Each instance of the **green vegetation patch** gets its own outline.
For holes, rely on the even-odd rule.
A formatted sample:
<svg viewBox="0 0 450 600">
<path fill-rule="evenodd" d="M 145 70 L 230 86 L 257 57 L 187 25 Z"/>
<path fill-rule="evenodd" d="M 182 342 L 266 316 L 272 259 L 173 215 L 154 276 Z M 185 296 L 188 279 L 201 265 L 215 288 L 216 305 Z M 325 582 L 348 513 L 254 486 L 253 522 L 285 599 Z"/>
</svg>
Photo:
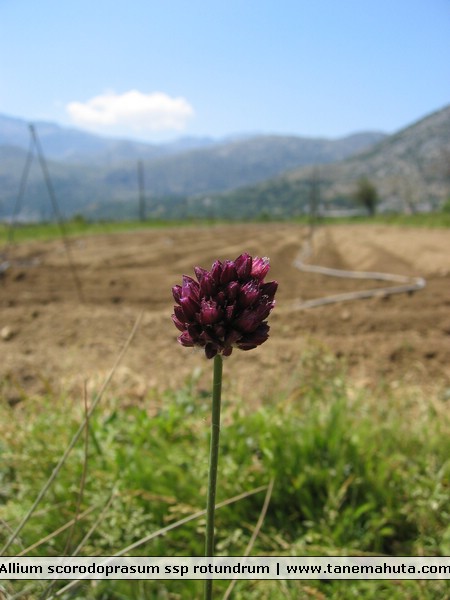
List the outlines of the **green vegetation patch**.
<svg viewBox="0 0 450 600">
<path fill-rule="evenodd" d="M 172 226 L 189 225 L 191 222 L 174 220 L 168 221 L 163 220 L 135 221 L 131 220 L 117 221 L 87 221 L 82 217 L 78 217 L 69 221 L 65 221 L 61 226 L 54 222 L 26 224 L 15 225 L 11 233 L 10 225 L 0 224 L 0 244 L 4 244 L 12 237 L 13 241 L 19 242 L 24 241 L 39 240 L 44 241 L 59 238 L 63 234 L 70 236 L 76 236 L 92 234 L 101 234 L 116 233 L 151 228 L 158 228 Z M 203 221 L 207 224 L 207 220 Z"/>
<path fill-rule="evenodd" d="M 307 214 L 288 219 L 262 211 L 258 219 L 242 216 L 238 218 L 228 217 L 218 219 L 213 217 L 209 218 L 172 219 L 174 220 L 155 219 L 143 221 L 134 220 L 112 221 L 89 221 L 80 216 L 63 223 L 64 234 L 71 236 L 80 236 L 92 234 L 104 234 L 169 227 L 177 227 L 201 225 L 206 226 L 234 222 L 241 220 L 247 222 L 283 222 L 287 220 L 307 225 L 311 224 L 311 218 Z M 352 217 L 316 218 L 314 222 L 319 225 L 330 224 L 376 224 L 418 227 L 450 227 L 450 210 L 445 210 L 441 212 L 405 215 L 401 214 L 382 214 L 371 217 L 360 216 Z M 0 247 L 5 244 L 11 239 L 16 242 L 37 240 L 44 241 L 60 238 L 62 234 L 61 226 L 53 222 L 47 223 L 19 224 L 15 226 L 11 232 L 9 225 L 0 223 Z"/>
<path fill-rule="evenodd" d="M 432 398 L 418 389 L 361 390 L 349 385 L 337 362 L 313 350 L 302 361 L 295 384 L 254 409 L 238 398 L 224 398 L 218 502 L 275 482 L 264 524 L 251 554 L 256 555 L 417 555 L 440 556 L 450 554 L 450 505 L 449 494 L 450 458 L 450 427 L 445 407 L 445 394 L 435 390 Z M 193 377 L 182 390 L 150 394 L 142 404 L 127 398 L 107 398 L 88 423 L 87 435 L 83 435 L 52 487 L 9 551 L 13 556 L 22 551 L 34 556 L 70 554 L 81 544 L 79 555 L 109 555 L 205 507 L 210 400 Z M 85 414 L 80 398 L 32 398 L 12 408 L 3 400 L 0 406 L 2 433 L 0 444 L 0 539 L 3 543 L 40 491 Z M 446 584 L 442 581 L 309 581 L 239 581 L 233 593 L 235 599 L 320 598 L 445 598 Z M 168 598 L 189 599 L 201 597 L 202 581 L 99 581 L 80 584 L 74 597 L 120 599 Z M 217 552 L 223 555 L 243 555 L 260 513 L 265 495 L 264 490 L 217 510 Z M 133 550 L 134 555 L 152 556 L 203 555 L 204 517 L 174 528 Z M 27 598 L 40 598 L 48 583 L 33 583 Z M 16 593 L 31 582 L 5 582 L 6 592 Z M 216 596 L 221 598 L 229 582 L 216 582 Z M 53 534 L 76 517 L 78 522 L 57 534 Z"/>
</svg>

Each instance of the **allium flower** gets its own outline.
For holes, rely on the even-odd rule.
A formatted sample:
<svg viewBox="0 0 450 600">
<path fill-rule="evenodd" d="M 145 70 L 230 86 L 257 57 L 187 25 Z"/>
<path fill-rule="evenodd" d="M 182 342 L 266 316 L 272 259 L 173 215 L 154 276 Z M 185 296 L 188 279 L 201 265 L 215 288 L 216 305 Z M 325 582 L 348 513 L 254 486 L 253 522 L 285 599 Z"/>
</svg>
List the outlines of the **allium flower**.
<svg viewBox="0 0 450 600">
<path fill-rule="evenodd" d="M 244 350 L 250 350 L 264 343 L 268 338 L 269 326 L 266 320 L 275 304 L 274 298 L 278 285 L 277 281 L 263 282 L 269 270 L 269 259 L 257 257 L 253 258 L 245 252 L 233 261 L 215 261 L 210 271 L 198 267 L 194 268 L 197 281 L 184 274 L 181 285 L 173 286 L 172 291 L 176 304 L 172 318 L 175 325 L 182 333 L 177 339 L 181 345 L 190 347 L 195 346 L 203 347 L 207 358 L 213 358 L 217 353 L 229 357 L 234 347 Z"/>
</svg>

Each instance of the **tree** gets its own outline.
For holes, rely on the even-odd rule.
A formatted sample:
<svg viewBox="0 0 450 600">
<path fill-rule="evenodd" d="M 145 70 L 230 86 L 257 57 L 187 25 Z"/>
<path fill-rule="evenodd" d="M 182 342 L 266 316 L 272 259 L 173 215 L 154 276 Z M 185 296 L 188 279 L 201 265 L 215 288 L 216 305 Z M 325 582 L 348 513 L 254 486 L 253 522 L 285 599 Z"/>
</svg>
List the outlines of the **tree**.
<svg viewBox="0 0 450 600">
<path fill-rule="evenodd" d="M 370 181 L 367 177 L 363 177 L 358 180 L 357 184 L 357 188 L 354 197 L 355 201 L 359 204 L 366 208 L 370 216 L 374 216 L 376 212 L 376 208 L 378 201 L 378 193 L 376 187 Z"/>
</svg>

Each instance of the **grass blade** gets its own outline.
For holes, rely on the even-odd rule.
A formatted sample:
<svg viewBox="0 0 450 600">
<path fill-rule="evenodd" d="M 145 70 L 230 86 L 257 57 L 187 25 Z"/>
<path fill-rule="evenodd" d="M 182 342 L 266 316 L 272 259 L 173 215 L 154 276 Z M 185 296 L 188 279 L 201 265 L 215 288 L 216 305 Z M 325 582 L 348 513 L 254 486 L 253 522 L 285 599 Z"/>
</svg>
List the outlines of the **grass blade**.
<svg viewBox="0 0 450 600">
<path fill-rule="evenodd" d="M 0 551 L 0 556 L 4 555 L 19 534 L 30 518 L 54 481 L 85 428 L 86 424 L 86 419 L 84 419 L 80 425 L 52 473 L 35 500 L 32 505 Z M 142 311 L 135 322 L 131 332 L 120 352 L 113 367 L 104 382 L 99 392 L 93 402 L 86 417 L 90 418 L 108 386 L 116 370 L 127 351 L 139 327 L 143 313 Z"/>
</svg>

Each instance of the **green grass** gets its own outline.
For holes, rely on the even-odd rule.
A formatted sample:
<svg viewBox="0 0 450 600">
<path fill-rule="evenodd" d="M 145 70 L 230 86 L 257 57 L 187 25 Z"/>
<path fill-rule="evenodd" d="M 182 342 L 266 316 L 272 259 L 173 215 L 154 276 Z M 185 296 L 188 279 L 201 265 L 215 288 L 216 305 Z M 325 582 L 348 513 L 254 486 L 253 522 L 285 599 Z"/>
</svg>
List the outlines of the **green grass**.
<svg viewBox="0 0 450 600">
<path fill-rule="evenodd" d="M 435 391 L 432 398 L 419 389 L 362 391 L 349 385 L 337 362 L 312 349 L 303 359 L 294 385 L 254 409 L 238 398 L 224 397 L 219 474 L 218 502 L 276 480 L 268 511 L 252 555 L 311 555 L 368 554 L 441 556 L 450 554 L 449 499 L 450 453 L 450 427 L 446 412 L 444 391 Z M 150 394 L 142 404 L 128 398 L 108 397 L 89 422 L 86 482 L 81 501 L 81 510 L 94 509 L 75 526 L 70 547 L 74 548 L 96 520 L 114 489 L 112 502 L 81 551 L 81 555 L 110 555 L 152 532 L 204 508 L 206 494 L 210 399 L 193 378 L 181 390 Z M 0 415 L 3 430 L 0 439 L 0 520 L 14 528 L 42 487 L 84 415 L 79 398 L 32 398 L 13 408 L 1 402 Z M 430 599 L 446 597 L 446 582 L 402 581 L 238 581 L 233 598 L 254 600 L 313 598 Z M 68 522 L 76 513 L 85 456 L 85 441 L 80 440 L 53 486 L 10 550 L 13 556 Z M 79 585 L 74 597 L 98 599 L 193 599 L 202 597 L 202 581 L 100 581 Z M 242 555 L 261 511 L 264 491 L 216 511 L 217 553 L 225 555 Z M 146 556 L 202 555 L 204 543 L 204 519 L 197 519 L 149 542 L 132 553 Z M 66 551 L 68 529 L 31 551 L 29 555 L 59 555 Z M 215 582 L 216 598 L 221 597 L 229 582 Z M 3 584 L 9 592 L 20 590 L 24 583 L 12 582 Z M 40 583 L 27 598 L 39 598 Z M 1 528 L 0 542 L 7 538 L 6 528 Z"/>
<path fill-rule="evenodd" d="M 89 222 L 82 219 L 74 219 L 63 223 L 64 232 L 69 236 L 96 234 L 118 233 L 142 229 L 184 226 L 198 223 L 207 225 L 211 221 L 179 221 L 175 220 L 171 221 L 156 220 L 150 221 L 127 221 Z M 13 231 L 13 237 L 14 241 L 19 242 L 36 240 L 45 241 L 61 237 L 61 229 L 57 223 L 35 223 L 33 224 L 21 224 L 16 226 Z M 5 243 L 8 239 L 9 231 L 9 227 L 4 224 L 0 224 L 0 244 Z"/>
<path fill-rule="evenodd" d="M 64 223 L 63 227 L 68 236 L 92 234 L 100 234 L 132 231 L 140 229 L 148 229 L 194 225 L 200 225 L 207 226 L 212 224 L 232 222 L 222 219 L 167 220 L 128 221 L 88 222 L 81 218 L 75 218 Z M 366 217 L 327 218 L 318 220 L 318 224 L 379 224 L 418 227 L 450 227 L 450 212 L 442 212 L 407 215 L 396 214 L 388 215 L 378 215 L 372 218 Z M 45 241 L 61 237 L 61 230 L 57 223 L 37 223 L 35 224 L 20 224 L 14 228 L 13 237 L 16 242 L 35 240 Z M 0 224 L 0 244 L 4 244 L 8 238 L 8 227 L 4 224 Z M 308 225 L 310 221 L 308 216 L 292 219 L 300 224 Z M 257 219 L 252 222 L 265 222 L 272 221 L 272 219 Z"/>
<path fill-rule="evenodd" d="M 450 227 L 450 212 L 435 212 L 431 213 L 424 213 L 405 215 L 407 214 L 384 214 L 376 215 L 372 218 L 368 217 L 355 217 L 328 219 L 323 220 L 328 224 L 339 223 L 354 223 L 377 224 L 416 227 Z"/>
</svg>

